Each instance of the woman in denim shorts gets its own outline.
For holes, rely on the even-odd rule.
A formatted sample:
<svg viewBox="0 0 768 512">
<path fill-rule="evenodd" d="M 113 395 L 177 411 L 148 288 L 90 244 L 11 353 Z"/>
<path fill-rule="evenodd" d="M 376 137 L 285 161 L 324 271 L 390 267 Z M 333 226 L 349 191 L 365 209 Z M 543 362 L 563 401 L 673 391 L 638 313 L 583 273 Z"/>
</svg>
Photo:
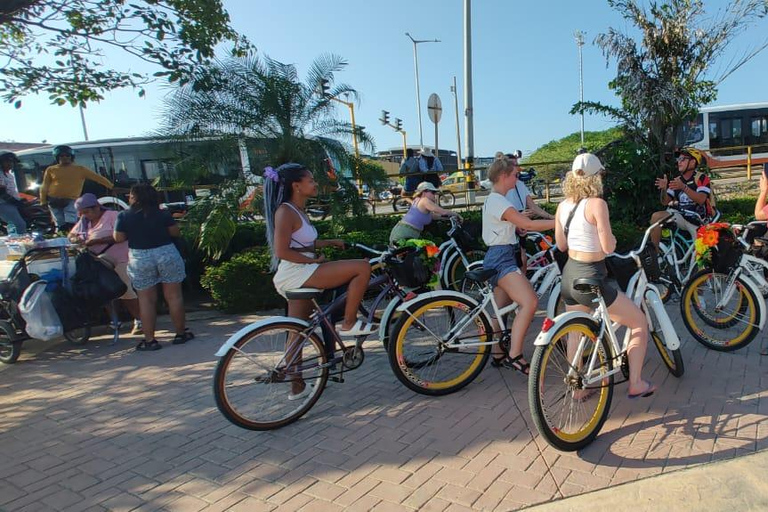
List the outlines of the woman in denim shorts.
<svg viewBox="0 0 768 512">
<path fill-rule="evenodd" d="M 162 284 L 163 292 L 176 333 L 172 344 L 182 344 L 194 337 L 193 333 L 185 328 L 185 315 L 181 284 L 185 277 L 184 263 L 172 240 L 180 235 L 180 230 L 169 212 L 160 210 L 157 191 L 150 184 L 139 184 L 132 187 L 129 196 L 130 209 L 119 213 L 115 227 L 114 238 L 118 243 L 127 240 L 129 249 L 128 273 L 138 294 L 142 326 L 145 338 L 135 349 L 142 351 L 151 351 L 163 348 L 155 338 L 157 293 L 156 286 Z"/>
<path fill-rule="evenodd" d="M 523 342 L 536 310 L 538 299 L 530 283 L 519 269 L 517 259 L 519 248 L 516 233 L 517 228 L 540 231 L 554 229 L 554 220 L 533 220 L 517 211 L 504 195 L 515 186 L 520 169 L 515 158 L 511 159 L 497 152 L 496 159 L 489 168 L 488 176 L 492 184 L 492 190 L 483 206 L 483 218 L 482 235 L 488 249 L 483 262 L 483 269 L 493 269 L 497 272 L 490 282 L 494 287 L 494 298 L 500 308 L 510 303 L 510 299 L 519 305 L 511 329 L 511 342 L 508 354 L 503 354 L 498 347 L 492 361 L 493 366 L 513 369 L 527 375 L 530 366 L 523 356 Z M 499 328 L 494 319 L 494 331 Z"/>
</svg>

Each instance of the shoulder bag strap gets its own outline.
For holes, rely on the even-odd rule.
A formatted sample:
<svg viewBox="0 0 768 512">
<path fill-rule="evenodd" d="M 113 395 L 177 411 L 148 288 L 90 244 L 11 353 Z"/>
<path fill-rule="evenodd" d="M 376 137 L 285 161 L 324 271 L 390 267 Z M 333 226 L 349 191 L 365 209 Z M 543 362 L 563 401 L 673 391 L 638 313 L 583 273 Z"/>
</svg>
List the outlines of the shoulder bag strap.
<svg viewBox="0 0 768 512">
<path fill-rule="evenodd" d="M 581 203 L 583 199 L 582 197 L 575 205 L 571 212 L 570 212 L 565 224 L 563 227 L 563 230 L 567 241 L 567 239 L 569 231 L 569 227 L 572 221 L 576 211 L 580 203 Z"/>
</svg>

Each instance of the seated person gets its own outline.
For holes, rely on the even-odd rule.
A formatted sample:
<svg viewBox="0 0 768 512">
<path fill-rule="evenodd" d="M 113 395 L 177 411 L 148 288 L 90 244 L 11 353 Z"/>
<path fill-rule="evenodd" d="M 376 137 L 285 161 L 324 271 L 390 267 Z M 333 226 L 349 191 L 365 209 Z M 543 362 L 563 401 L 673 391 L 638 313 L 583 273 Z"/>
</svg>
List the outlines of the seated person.
<svg viewBox="0 0 768 512">
<path fill-rule="evenodd" d="M 696 176 L 696 171 L 699 165 L 703 160 L 703 153 L 693 148 L 688 148 L 679 152 L 677 163 L 679 175 L 669 182 L 666 175 L 656 180 L 655 185 L 661 192 L 661 202 L 663 206 L 673 207 L 672 203 L 676 201 L 676 211 L 672 220 L 682 229 L 688 231 L 692 239 L 696 239 L 696 232 L 702 221 L 706 223 L 713 214 L 710 198 L 711 194 L 710 178 L 702 173 Z M 657 248 L 661 239 L 661 227 L 657 227 L 651 233 L 651 240 Z M 652 214 L 651 223 L 655 223 L 668 215 L 668 211 L 659 211 Z"/>
</svg>

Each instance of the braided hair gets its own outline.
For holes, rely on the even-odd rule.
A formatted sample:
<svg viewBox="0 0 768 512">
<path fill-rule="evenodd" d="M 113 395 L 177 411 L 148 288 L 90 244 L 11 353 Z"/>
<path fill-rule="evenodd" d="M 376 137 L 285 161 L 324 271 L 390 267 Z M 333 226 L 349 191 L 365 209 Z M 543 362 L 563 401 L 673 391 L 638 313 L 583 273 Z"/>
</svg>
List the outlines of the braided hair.
<svg viewBox="0 0 768 512">
<path fill-rule="evenodd" d="M 308 168 L 301 164 L 295 163 L 286 163 L 275 169 L 268 167 L 264 169 L 264 213 L 267 232 L 267 239 L 271 252 L 271 271 L 276 271 L 279 261 L 275 253 L 274 244 L 274 235 L 275 223 L 274 216 L 277 209 L 282 203 L 290 201 L 293 193 L 293 184 L 300 181 L 310 172 Z"/>
</svg>

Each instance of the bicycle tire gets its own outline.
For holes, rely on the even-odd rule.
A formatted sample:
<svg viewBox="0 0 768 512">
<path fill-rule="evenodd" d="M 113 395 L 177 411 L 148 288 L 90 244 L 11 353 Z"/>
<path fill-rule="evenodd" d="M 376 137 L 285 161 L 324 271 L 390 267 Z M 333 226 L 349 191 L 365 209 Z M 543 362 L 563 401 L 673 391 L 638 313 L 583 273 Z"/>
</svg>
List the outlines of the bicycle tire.
<svg viewBox="0 0 768 512">
<path fill-rule="evenodd" d="M 528 384 L 529 405 L 534 423 L 538 431 L 551 446 L 564 451 L 576 451 L 588 445 L 596 438 L 608 416 L 613 393 L 613 375 L 603 378 L 600 386 L 583 387 L 581 381 L 583 377 L 580 372 L 575 382 L 566 383 L 571 365 L 568 359 L 566 342 L 561 341 L 571 333 L 586 335 L 585 349 L 593 350 L 597 348 L 601 368 L 605 367 L 606 372 L 613 370 L 613 356 L 610 345 L 603 337 L 597 345 L 586 346 L 591 340 L 594 344 L 599 332 L 598 326 L 593 320 L 581 317 L 569 319 L 560 326 L 552 326 L 556 330 L 549 344 L 536 347 L 531 362 L 531 368 Z M 556 425 L 552 424 L 556 418 L 550 413 L 545 394 L 552 390 L 555 399 L 563 402 L 560 413 L 560 422 Z M 573 420 L 579 408 L 583 409 L 585 419 L 582 425 L 572 433 Z M 550 378 L 547 370 L 556 364 L 555 358 L 560 359 L 559 373 Z M 596 407 L 592 413 L 588 413 L 587 407 L 590 402 Z M 564 393 L 557 391 L 565 384 Z M 589 394 L 589 389 L 594 389 L 593 394 Z M 567 418 L 563 417 L 563 412 L 567 412 Z M 581 359 L 585 360 L 590 356 L 586 355 Z M 567 405 L 568 411 L 563 410 Z"/>
<path fill-rule="evenodd" d="M 659 291 L 662 302 L 666 304 L 670 299 L 672 295 L 673 284 L 675 281 L 673 274 L 673 266 L 670 259 L 671 258 L 670 253 L 671 249 L 663 241 L 659 245 L 658 256 L 659 266 L 661 273 L 661 277 L 660 282 L 654 283 Z"/>
<path fill-rule="evenodd" d="M 759 332 L 759 310 L 756 302 L 763 299 L 757 297 L 750 287 L 745 284 L 739 276 L 734 284 L 738 288 L 734 293 L 737 297 L 738 302 L 732 313 L 728 313 L 721 319 L 718 312 L 710 313 L 704 311 L 708 304 L 713 305 L 719 302 L 717 285 L 712 285 L 699 291 L 699 287 L 718 276 L 722 278 L 725 274 L 717 274 L 708 269 L 704 269 L 694 274 L 684 288 L 681 296 L 680 305 L 684 324 L 693 337 L 704 346 L 713 350 L 728 352 L 740 349 L 752 342 Z M 707 292 L 711 292 L 715 297 L 702 298 Z M 709 321 L 704 321 L 705 316 L 709 316 Z"/>
<path fill-rule="evenodd" d="M 411 390 L 424 395 L 439 396 L 454 393 L 471 383 L 482 371 L 490 355 L 490 345 L 467 347 L 469 351 L 441 346 L 440 343 L 448 331 L 476 307 L 476 303 L 468 298 L 451 295 L 439 295 L 418 301 L 402 314 L 391 334 L 388 350 L 389 363 L 398 380 Z M 474 327 L 477 333 L 462 331 L 462 339 L 474 337 L 480 342 L 488 342 L 492 337 L 492 327 L 481 312 L 466 327 Z M 442 314 L 447 324 L 438 326 L 437 316 Z M 442 369 L 448 369 L 447 376 L 437 378 L 437 373 Z M 419 333 L 425 333 L 426 339 L 422 340 Z M 465 368 L 461 361 L 463 356 L 467 364 Z M 439 340 L 434 338 L 440 336 Z"/>
<path fill-rule="evenodd" d="M 288 398 L 290 386 L 289 371 L 288 367 L 282 368 L 273 364 L 266 364 L 261 369 L 256 366 L 254 352 L 237 359 L 238 354 L 244 354 L 247 345 L 260 336 L 274 331 L 277 339 L 283 338 L 281 348 L 273 344 L 272 350 L 280 361 L 285 353 L 286 335 L 299 335 L 305 331 L 305 325 L 298 322 L 282 321 L 265 325 L 243 336 L 234 345 L 218 362 L 213 379 L 213 387 L 215 402 L 220 412 L 232 423 L 245 429 L 261 431 L 276 429 L 294 422 L 310 410 L 321 396 L 328 378 L 327 358 L 323 343 L 315 331 L 306 338 L 302 347 L 301 370 L 296 372 L 307 386 L 313 386 L 308 395 L 299 403 L 291 410 L 279 417 L 271 419 L 262 418 L 281 405 L 291 405 L 292 401 Z M 257 390 L 262 385 L 275 385 L 274 391 L 270 389 L 268 393 L 279 402 L 271 407 L 255 400 L 250 396 L 245 397 L 243 406 L 235 405 L 234 398 L 241 399 L 243 387 L 237 387 L 237 397 L 228 389 L 235 389 L 234 385 L 227 384 L 236 360 L 245 360 L 244 381 L 255 385 L 248 388 Z M 311 359 L 303 357 L 307 342 L 314 353 Z M 261 417 L 252 418 L 250 413 L 246 416 L 245 407 Z M 313 371 L 311 380 L 306 377 L 309 371 Z M 315 361 L 304 368 L 305 361 Z"/>
<path fill-rule="evenodd" d="M 673 376 L 679 378 L 683 375 L 685 370 L 680 347 L 673 350 L 668 349 L 663 331 L 661 328 L 657 313 L 648 300 L 645 303 L 650 319 L 649 328 L 651 338 L 659 353 L 664 364 Z M 665 310 L 662 314 L 667 315 Z"/>
<path fill-rule="evenodd" d="M 91 334 L 91 329 L 90 325 L 84 325 L 84 326 L 70 330 L 64 333 L 64 337 L 71 343 L 75 345 L 82 345 L 88 342 L 90 338 Z"/>
<path fill-rule="evenodd" d="M 456 201 L 455 195 L 451 192 L 446 190 L 447 191 L 440 191 L 438 196 L 438 200 L 441 207 L 446 208 L 454 206 Z"/>
<path fill-rule="evenodd" d="M 12 364 L 16 362 L 20 356 L 23 341 L 19 339 L 13 326 L 8 321 L 0 321 L 0 363 L 8 364 Z"/>
<path fill-rule="evenodd" d="M 396 212 L 406 211 L 411 207 L 412 201 L 410 198 L 398 197 L 393 202 L 393 211 Z"/>
<path fill-rule="evenodd" d="M 462 283 L 464 279 L 464 274 L 467 270 L 458 251 L 449 257 L 445 267 L 441 267 L 439 279 L 440 284 L 443 289 L 450 290 L 461 291 Z M 464 255 L 471 264 L 477 261 L 483 261 L 486 251 L 478 249 L 470 249 Z"/>
</svg>

